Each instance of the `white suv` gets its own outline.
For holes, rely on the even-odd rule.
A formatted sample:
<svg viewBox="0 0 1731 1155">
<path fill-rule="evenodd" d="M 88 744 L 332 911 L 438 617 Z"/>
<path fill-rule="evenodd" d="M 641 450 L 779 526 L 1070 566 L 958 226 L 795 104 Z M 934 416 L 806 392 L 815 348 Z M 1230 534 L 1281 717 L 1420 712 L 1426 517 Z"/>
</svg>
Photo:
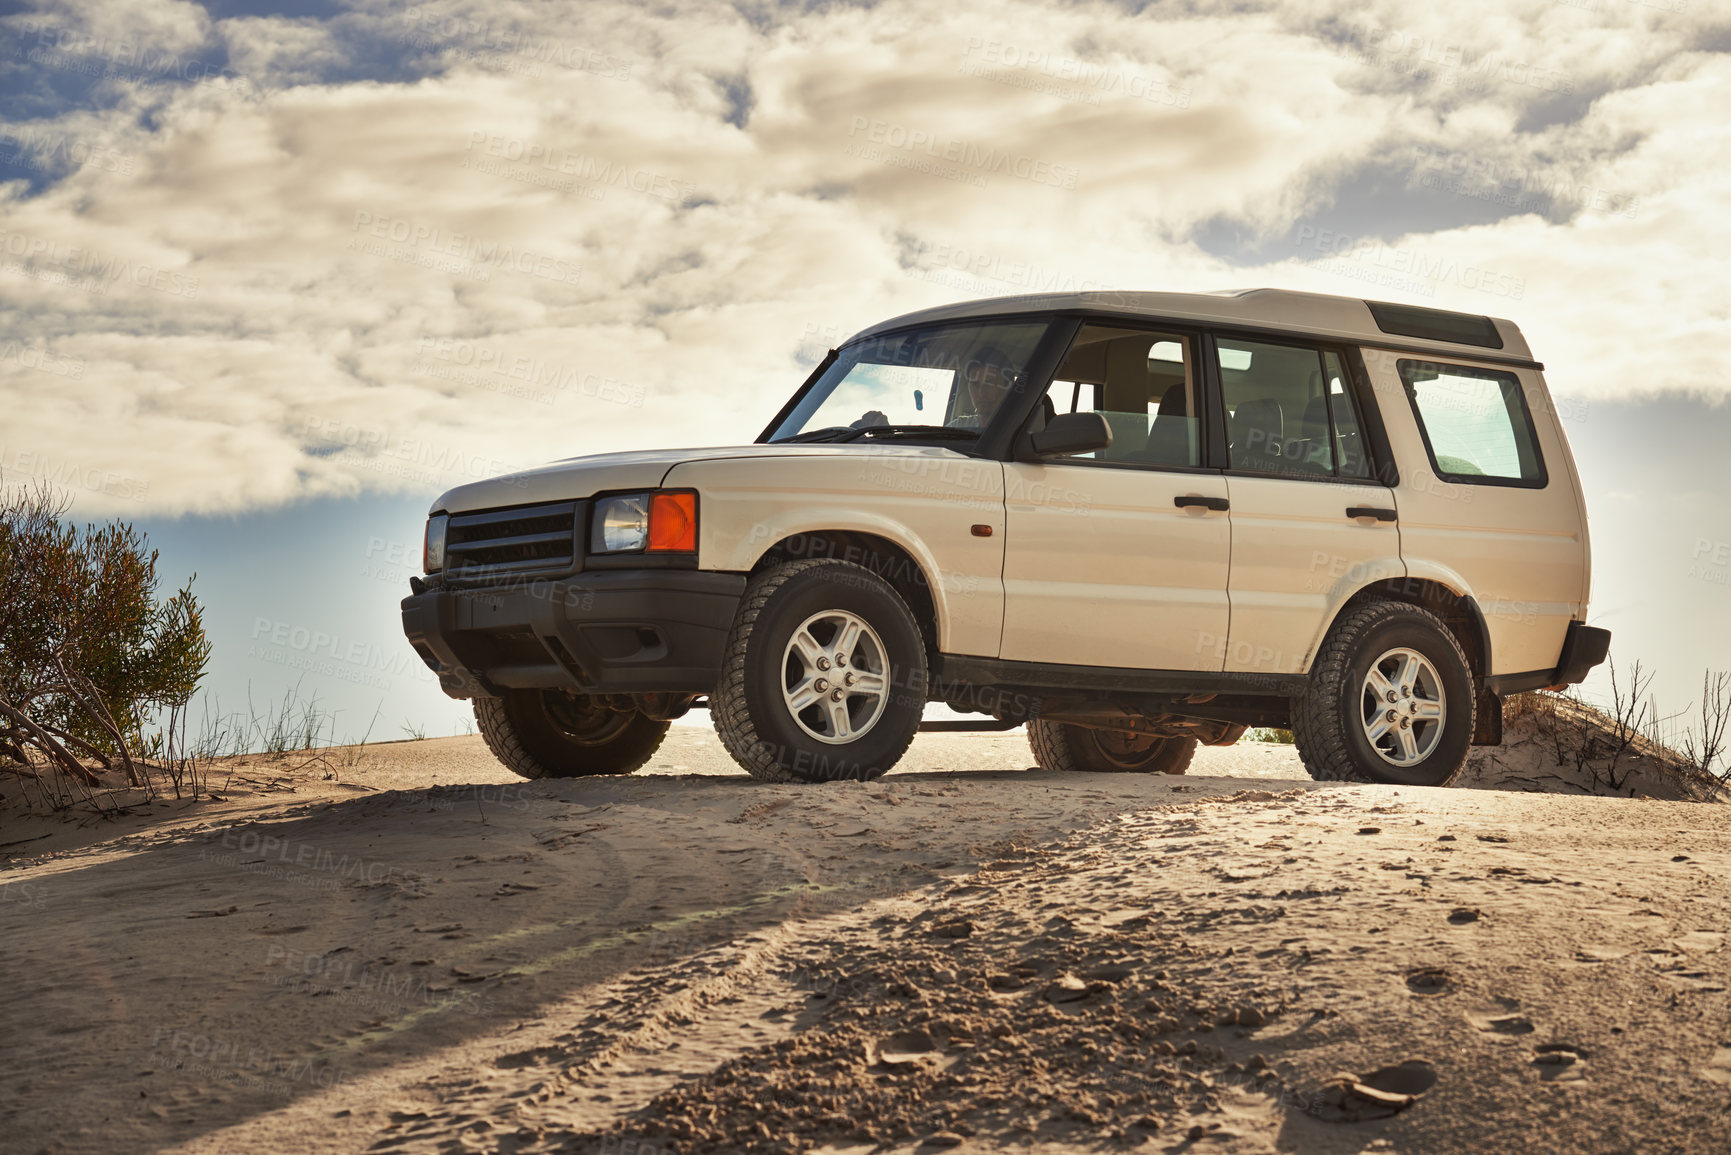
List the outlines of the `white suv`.
<svg viewBox="0 0 1731 1155">
<path fill-rule="evenodd" d="M 1183 772 L 1198 743 L 1230 744 L 1249 726 L 1290 727 L 1312 776 L 1441 786 L 1455 777 L 1470 746 L 1500 741 L 1502 694 L 1577 682 L 1606 655 L 1610 634 L 1584 624 L 1589 594 L 1588 528 L 1575 466 L 1537 364 L 1513 322 L 1425 308 L 1274 290 L 1212 294 L 1090 293 L 993 299 L 925 310 L 873 326 L 829 353 L 752 446 L 593 455 L 451 490 L 432 507 L 423 578 L 402 605 L 405 632 L 451 696 L 472 699 L 482 733 L 506 766 L 530 778 L 630 772 L 648 761 L 675 716 L 706 702 L 726 749 L 752 776 L 777 781 L 877 777 L 902 757 L 932 700 L 980 719 L 926 727 L 1006 729 L 1026 722 L 1035 759 L 1044 769 Z"/>
</svg>

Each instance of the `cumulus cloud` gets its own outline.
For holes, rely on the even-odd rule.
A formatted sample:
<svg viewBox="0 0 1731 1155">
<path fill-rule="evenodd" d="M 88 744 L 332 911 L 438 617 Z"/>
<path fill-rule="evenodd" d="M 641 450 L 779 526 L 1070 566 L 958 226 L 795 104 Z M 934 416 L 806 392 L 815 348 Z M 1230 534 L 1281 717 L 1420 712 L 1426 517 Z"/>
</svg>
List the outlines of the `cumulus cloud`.
<svg viewBox="0 0 1731 1155">
<path fill-rule="evenodd" d="M 1203 289 L 1262 284 L 1429 303 L 1516 318 L 1563 390 L 1585 393 L 1670 388 L 1722 391 L 1705 336 L 1723 321 L 1727 300 L 1707 254 L 1725 249 L 1731 79 L 1720 15 L 1634 4 L 1466 4 L 1416 11 L 1401 5 L 1193 3 L 1138 10 L 1107 4 L 961 3 L 939 11 L 903 0 L 868 7 L 605 3 L 358 5 L 333 18 L 212 17 L 193 4 L 131 0 L 7 18 L 6 31 L 28 50 L 5 78 L 32 97 L 0 129 L 19 178 L 0 187 L 0 316 L 12 337 L 0 354 L 0 470 L 61 477 L 86 511 L 240 511 L 318 495 L 420 492 L 568 454 L 659 444 L 749 440 L 827 346 L 881 317 L 950 299 L 1056 288 Z M 1631 334 L 1676 350 L 1658 377 Z"/>
</svg>

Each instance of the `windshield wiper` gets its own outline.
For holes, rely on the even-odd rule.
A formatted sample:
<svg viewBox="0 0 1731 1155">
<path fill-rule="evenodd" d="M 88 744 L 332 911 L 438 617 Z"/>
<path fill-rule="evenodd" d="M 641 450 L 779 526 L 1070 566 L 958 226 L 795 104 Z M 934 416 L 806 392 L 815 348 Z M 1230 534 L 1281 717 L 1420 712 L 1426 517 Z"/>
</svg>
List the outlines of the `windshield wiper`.
<svg viewBox="0 0 1731 1155">
<path fill-rule="evenodd" d="M 979 438 L 980 430 L 941 425 L 909 424 L 883 424 L 848 430 L 847 436 L 835 438 L 839 441 L 853 441 L 870 436 L 903 437 L 925 437 L 945 439 L 973 440 Z"/>
<path fill-rule="evenodd" d="M 867 426 L 832 426 L 803 432 L 789 437 L 776 439 L 769 444 L 812 443 L 824 442 L 833 443 L 851 442 L 868 437 L 927 437 L 939 439 L 971 440 L 979 438 L 979 430 L 941 425 L 907 424 L 878 424 Z"/>
<path fill-rule="evenodd" d="M 850 426 L 832 426 L 803 432 L 789 437 L 773 439 L 769 444 L 786 444 L 790 443 L 839 441 L 847 439 L 860 431 Z"/>
</svg>

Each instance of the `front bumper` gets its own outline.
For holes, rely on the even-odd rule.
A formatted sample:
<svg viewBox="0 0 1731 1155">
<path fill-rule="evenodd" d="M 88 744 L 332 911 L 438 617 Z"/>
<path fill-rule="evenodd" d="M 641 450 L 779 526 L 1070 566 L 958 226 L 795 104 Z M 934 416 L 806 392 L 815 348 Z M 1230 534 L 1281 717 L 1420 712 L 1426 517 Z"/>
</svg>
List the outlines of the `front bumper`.
<svg viewBox="0 0 1731 1155">
<path fill-rule="evenodd" d="M 523 580 L 509 585 L 453 590 L 434 588 L 402 600 L 404 633 L 451 697 L 499 696 L 511 689 L 559 689 L 583 693 L 710 693 L 717 682 L 725 640 L 746 584 L 744 575 L 688 570 L 625 570 L 582 573 L 563 580 Z"/>
</svg>

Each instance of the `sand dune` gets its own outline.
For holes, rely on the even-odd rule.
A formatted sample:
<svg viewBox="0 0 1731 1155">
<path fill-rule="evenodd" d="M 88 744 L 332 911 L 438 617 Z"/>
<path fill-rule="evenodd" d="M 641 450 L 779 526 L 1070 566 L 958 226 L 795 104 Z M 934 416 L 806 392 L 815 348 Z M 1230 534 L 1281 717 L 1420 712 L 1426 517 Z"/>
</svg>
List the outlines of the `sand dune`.
<svg viewBox="0 0 1731 1155">
<path fill-rule="evenodd" d="M 906 765 L 880 782 L 772 787 L 735 772 L 707 730 L 680 727 L 645 775 L 523 784 L 489 761 L 477 737 L 371 747 L 340 782 L 256 760 L 233 765 L 225 802 L 169 807 L 88 828 L 5 817 L 0 921 L 7 961 L 0 1005 L 12 1037 L 0 1063 L 7 1148 L 30 1151 L 649 1151 L 1094 1149 L 1147 1142 L 1176 1151 L 1508 1150 L 1542 1133 L 1541 1150 L 1716 1150 L 1731 1146 L 1731 1040 L 1722 1038 L 1731 970 L 1724 948 L 1731 841 L 1718 805 L 1497 791 L 1312 784 L 1287 746 L 1203 750 L 1187 779 L 1042 773 L 1018 735 L 925 735 Z"/>
</svg>

